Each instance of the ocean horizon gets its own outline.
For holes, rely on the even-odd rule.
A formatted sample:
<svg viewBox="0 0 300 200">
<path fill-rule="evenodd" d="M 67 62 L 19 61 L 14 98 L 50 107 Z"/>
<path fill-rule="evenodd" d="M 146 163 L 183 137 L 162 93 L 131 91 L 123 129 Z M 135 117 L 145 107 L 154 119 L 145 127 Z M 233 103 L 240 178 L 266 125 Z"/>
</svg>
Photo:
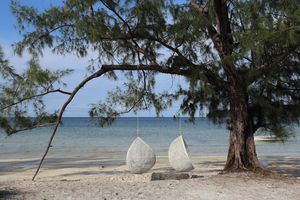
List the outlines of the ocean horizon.
<svg viewBox="0 0 300 200">
<path fill-rule="evenodd" d="M 111 125 L 102 128 L 96 125 L 94 121 L 87 117 L 65 117 L 62 124 L 59 128 L 56 135 L 47 158 L 67 158 L 86 159 L 107 155 L 117 154 L 125 158 L 127 150 L 131 143 L 136 138 L 137 121 L 137 117 L 120 117 Z M 181 120 L 181 129 L 189 149 L 190 156 L 226 156 L 228 147 L 229 132 L 224 124 L 215 125 L 206 118 L 195 118 L 194 123 L 189 122 L 188 118 L 184 117 Z M 1 153 L 0 160 L 9 159 L 25 159 L 40 158 L 44 152 L 52 133 L 53 127 L 44 127 L 36 129 L 17 133 L 11 136 L 6 136 L 2 129 L 0 132 L 0 151 Z M 139 117 L 139 136 L 150 145 L 159 156 L 166 156 L 170 144 L 179 134 L 179 124 L 178 119 L 174 120 L 173 117 Z M 284 143 L 280 142 L 273 143 L 265 142 L 257 142 L 256 145 L 258 156 L 272 156 L 277 155 L 283 156 L 300 155 L 300 128 L 296 127 L 296 135 Z"/>
</svg>

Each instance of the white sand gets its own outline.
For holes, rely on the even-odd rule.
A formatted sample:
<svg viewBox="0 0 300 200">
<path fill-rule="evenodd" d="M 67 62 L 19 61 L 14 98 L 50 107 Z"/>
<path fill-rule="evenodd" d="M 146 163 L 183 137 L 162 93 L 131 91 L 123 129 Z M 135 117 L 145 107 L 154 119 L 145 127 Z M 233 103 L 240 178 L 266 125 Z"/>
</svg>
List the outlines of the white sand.
<svg viewBox="0 0 300 200">
<path fill-rule="evenodd" d="M 288 178 L 265 178 L 249 173 L 239 173 L 222 175 L 218 174 L 222 168 L 225 162 L 225 157 L 201 157 L 193 158 L 195 169 L 191 174 L 201 176 L 197 178 L 184 180 L 174 180 L 150 181 L 151 172 L 171 172 L 166 157 L 158 157 L 158 162 L 151 171 L 145 174 L 139 175 L 130 174 L 124 165 L 120 166 L 110 166 L 102 168 L 101 165 L 84 166 L 78 165 L 79 161 L 64 166 L 47 168 L 47 164 L 43 167 L 35 182 L 30 181 L 35 169 L 31 167 L 23 169 L 8 170 L 0 172 L 0 199 L 89 199 L 222 199 L 226 200 L 237 199 L 300 199 L 300 179 L 296 178 L 300 175 L 300 158 L 274 157 L 262 158 L 267 161 L 270 168 L 279 172 L 294 177 Z M 8 161 L 6 160 L 0 160 L 0 165 Z M 12 160 L 9 162 L 19 162 L 23 160 Z"/>
</svg>

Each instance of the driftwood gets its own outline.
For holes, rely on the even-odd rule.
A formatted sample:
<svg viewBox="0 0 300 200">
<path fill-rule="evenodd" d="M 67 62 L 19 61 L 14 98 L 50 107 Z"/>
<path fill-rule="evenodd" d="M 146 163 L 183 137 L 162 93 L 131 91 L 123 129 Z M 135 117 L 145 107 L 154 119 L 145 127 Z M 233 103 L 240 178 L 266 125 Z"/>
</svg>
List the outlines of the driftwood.
<svg viewBox="0 0 300 200">
<path fill-rule="evenodd" d="M 150 179 L 151 181 L 160 180 L 175 180 L 188 179 L 192 177 L 189 173 L 155 173 L 155 172 L 151 174 L 151 179 Z"/>
</svg>

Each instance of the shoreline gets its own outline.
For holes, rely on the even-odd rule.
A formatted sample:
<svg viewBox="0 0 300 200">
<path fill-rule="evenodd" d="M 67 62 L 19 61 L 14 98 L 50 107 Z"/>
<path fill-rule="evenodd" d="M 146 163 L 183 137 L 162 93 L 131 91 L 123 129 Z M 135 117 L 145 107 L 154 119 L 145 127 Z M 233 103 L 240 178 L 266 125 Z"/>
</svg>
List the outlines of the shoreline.
<svg viewBox="0 0 300 200">
<path fill-rule="evenodd" d="M 61 158 L 47 158 L 45 161 L 37 178 L 67 176 L 66 174 L 71 177 L 73 172 L 80 174 L 80 172 L 88 174 L 92 171 L 96 174 L 106 173 L 109 171 L 111 175 L 117 174 L 131 174 L 127 168 L 125 158 L 121 155 L 116 155 L 112 156 L 104 156 L 96 158 L 83 158 L 79 157 Z M 0 159 L 0 180 L 19 179 L 29 179 L 30 175 L 33 175 L 39 162 L 39 158 L 24 159 Z M 259 158 L 262 164 L 268 168 L 283 175 L 293 177 L 300 178 L 300 156 L 275 156 L 272 155 L 268 156 L 260 156 Z M 226 156 L 193 156 L 191 159 L 195 168 L 191 173 L 199 175 L 216 175 L 223 170 L 226 160 Z M 173 171 L 168 161 L 168 156 L 157 156 L 156 163 L 152 169 L 144 174 L 149 174 L 153 172 L 171 172 Z"/>
<path fill-rule="evenodd" d="M 121 156 L 114 156 L 116 157 L 106 158 L 101 157 L 92 159 L 72 158 L 48 158 L 44 163 L 39 174 L 38 173 L 37 179 L 45 177 L 49 177 L 72 176 L 67 174 L 77 173 L 88 174 L 92 172 L 92 171 L 96 174 L 108 174 L 109 171 L 111 175 L 118 174 L 127 174 L 131 175 L 127 168 L 125 158 Z M 31 159 L 8 159 L 0 160 L 1 171 L 0 172 L 0 180 L 17 179 L 29 179 L 30 175 L 33 175 L 38 163 L 39 159 L 35 158 Z M 225 161 L 226 157 L 224 156 L 211 156 L 201 157 L 193 157 L 192 161 L 195 167 L 192 173 L 207 173 L 208 171 L 215 170 L 219 171 L 222 170 L 222 165 Z M 153 172 L 166 172 L 173 171 L 169 164 L 167 156 L 157 156 L 156 164 L 154 166 L 151 170 L 145 173 L 147 176 Z M 15 165 L 14 169 L 9 167 Z M 7 166 L 4 166 L 6 162 Z"/>
<path fill-rule="evenodd" d="M 31 181 L 36 165 L 3 170 L 4 168 L 0 171 L 0 199 L 78 199 L 144 199 L 148 200 L 153 199 L 222 199 L 226 200 L 235 199 L 297 199 L 300 195 L 300 157 L 274 156 L 267 156 L 260 158 L 268 164 L 268 168 L 288 177 L 280 178 L 266 178 L 248 173 L 240 173 L 220 174 L 226 161 L 226 156 L 213 156 L 191 157 L 195 168 L 189 175 L 196 175 L 197 178 L 181 180 L 170 180 L 150 181 L 152 172 L 174 173 L 169 164 L 167 156 L 157 156 L 157 162 L 149 172 L 139 175 L 130 173 L 125 164 L 124 158 L 117 157 L 124 161 L 118 163 L 116 157 L 105 160 L 98 160 L 101 158 L 89 159 L 70 158 L 63 162 L 50 158 L 43 166 L 35 181 Z M 33 159 L 10 159 L 8 160 L 0 160 L 0 166 L 8 162 L 17 164 L 36 161 Z"/>
</svg>

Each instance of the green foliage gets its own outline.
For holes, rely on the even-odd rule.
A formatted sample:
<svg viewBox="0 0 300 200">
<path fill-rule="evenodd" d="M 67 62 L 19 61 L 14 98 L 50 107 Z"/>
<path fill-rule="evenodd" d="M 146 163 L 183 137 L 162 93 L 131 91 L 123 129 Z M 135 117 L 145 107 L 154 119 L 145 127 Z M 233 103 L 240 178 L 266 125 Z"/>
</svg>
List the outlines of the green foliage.
<svg viewBox="0 0 300 200">
<path fill-rule="evenodd" d="M 49 47 L 58 54 L 75 53 L 79 56 L 87 56 L 90 49 L 99 53 L 99 64 L 155 64 L 162 66 L 166 69 L 176 69 L 189 71 L 185 75 L 190 87 L 186 90 L 179 87 L 177 91 L 171 93 L 167 91 L 160 94 L 154 94 L 155 72 L 139 72 L 139 77 L 133 76 L 131 72 L 125 72 L 118 74 L 112 72 L 107 76 L 116 80 L 118 76 L 125 76 L 127 81 L 122 88 L 117 87 L 115 91 L 110 91 L 106 100 L 92 106 L 90 116 L 100 119 L 100 124 L 111 123 L 115 117 L 130 110 L 148 109 L 151 105 L 156 109 L 158 116 L 162 110 L 172 105 L 175 100 L 182 99 L 181 112 L 191 115 L 192 120 L 198 111 L 208 108 L 208 117 L 215 122 L 222 122 L 233 116 L 229 106 L 233 98 L 229 90 L 230 86 L 238 88 L 240 100 L 244 102 L 249 116 L 249 120 L 255 129 L 263 128 L 272 132 L 278 136 L 284 138 L 284 126 L 298 121 L 300 114 L 300 12 L 300 5 L 296 0 L 280 1 L 225 1 L 226 6 L 221 7 L 228 13 L 223 13 L 222 21 L 228 20 L 227 32 L 230 28 L 230 33 L 225 35 L 221 32 L 220 20 L 213 1 L 194 0 L 199 9 L 193 8 L 189 2 L 176 3 L 172 1 L 154 0 L 133 1 L 135 0 L 117 1 L 106 0 L 96 1 L 66 0 L 62 5 L 39 11 L 31 7 L 12 2 L 12 10 L 17 19 L 20 32 L 24 34 L 23 40 L 15 44 L 15 49 L 20 55 L 25 49 L 35 55 L 41 55 L 44 48 Z M 31 67 L 26 75 L 28 85 L 45 84 L 46 80 L 51 79 L 50 72 Z M 5 70 L 1 72 L 5 79 L 12 76 L 19 79 L 13 70 L 6 64 L 2 64 Z M 9 101 L 19 97 L 14 95 L 14 90 L 9 88 L 1 91 L 12 97 Z M 218 46 L 220 40 L 226 45 Z M 29 96 L 35 92 L 29 90 Z M 227 49 L 225 54 L 220 51 Z M 61 76 L 57 75 L 56 82 Z M 93 65 L 89 68 L 93 72 Z"/>
<path fill-rule="evenodd" d="M 43 96 L 53 92 L 58 85 L 65 85 L 60 79 L 71 72 L 71 70 L 61 70 L 53 72 L 47 69 L 42 69 L 39 65 L 37 59 L 31 59 L 28 63 L 27 69 L 22 73 L 17 73 L 14 69 L 4 57 L 4 53 L 0 47 L 0 76 L 2 80 L 0 84 L 0 127 L 9 135 L 16 132 L 30 129 L 50 124 L 55 122 L 57 113 L 47 113 L 45 110 L 45 106 L 43 100 Z M 28 114 L 28 110 L 33 110 L 33 113 Z"/>
<path fill-rule="evenodd" d="M 166 93 L 158 95 L 154 94 L 155 79 L 154 74 L 148 73 L 146 80 L 142 73 L 136 76 L 132 73 L 127 73 L 125 76 L 127 80 L 122 86 L 123 87 L 118 87 L 113 91 L 108 92 L 108 95 L 105 101 L 92 105 L 92 106 L 89 112 L 90 117 L 98 119 L 99 125 L 102 126 L 110 124 L 114 121 L 116 117 L 129 112 L 132 111 L 136 113 L 139 110 L 148 110 L 152 106 L 154 107 L 158 115 L 165 109 L 171 106 L 174 99 L 179 97 L 177 96 L 179 95 Z"/>
</svg>

